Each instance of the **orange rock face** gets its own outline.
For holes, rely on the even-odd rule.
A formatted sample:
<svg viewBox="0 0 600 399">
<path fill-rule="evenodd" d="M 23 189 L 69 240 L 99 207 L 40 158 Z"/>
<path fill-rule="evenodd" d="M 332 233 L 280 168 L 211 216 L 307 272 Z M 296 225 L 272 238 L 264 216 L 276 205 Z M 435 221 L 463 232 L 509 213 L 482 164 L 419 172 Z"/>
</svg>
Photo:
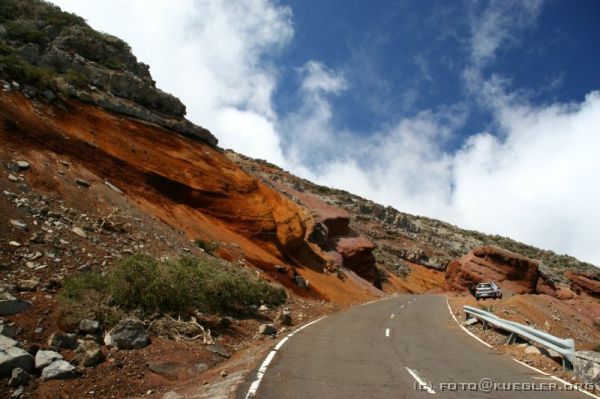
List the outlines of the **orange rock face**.
<svg viewBox="0 0 600 399">
<path fill-rule="evenodd" d="M 568 271 L 564 274 L 571 282 L 575 289 L 583 289 L 589 293 L 595 296 L 600 296 L 600 278 L 597 276 L 591 276 L 580 273 L 570 272 L 572 271 Z"/>
<path fill-rule="evenodd" d="M 275 280 L 298 294 L 349 303 L 375 295 L 355 282 L 339 280 L 335 275 L 323 273 L 325 268 L 324 252 L 306 238 L 317 223 L 308 210 L 245 172 L 219 149 L 148 123 L 108 112 L 100 108 L 69 99 L 60 107 L 32 102 L 18 92 L 0 93 L 0 145 L 9 141 L 32 153 L 50 153 L 88 171 L 101 181 L 106 180 L 123 191 L 126 198 L 146 213 L 151 214 L 184 233 L 191 240 L 216 241 L 227 244 L 217 250 L 219 256 L 234 261 L 242 257 L 265 272 L 269 279 Z M 373 276 L 371 259 L 372 243 L 356 242 L 354 247 L 347 242 L 342 262 L 352 266 L 361 263 L 359 271 L 369 278 Z M 323 220 L 317 221 L 335 234 L 348 233 L 348 215 L 335 207 L 323 207 Z M 310 275 L 311 283 L 309 290 L 297 286 L 287 275 L 276 272 L 276 265 L 296 266 Z M 51 182 L 43 183 L 52 191 Z M 318 276 L 309 271 L 305 267 L 310 267 Z"/>
<path fill-rule="evenodd" d="M 376 247 L 371 241 L 353 231 L 349 226 L 350 216 L 347 211 L 331 205 L 316 197 L 288 188 L 280 187 L 291 193 L 300 203 L 311 211 L 315 219 L 308 229 L 307 239 L 320 247 L 337 268 L 345 267 L 369 282 L 374 284 L 377 288 L 381 288 L 381 284 L 377 280 L 376 260 L 372 252 Z"/>
<path fill-rule="evenodd" d="M 300 207 L 244 172 L 222 154 L 220 150 L 200 142 L 175 134 L 157 126 L 107 112 L 96 107 L 70 100 L 63 109 L 31 102 L 19 93 L 1 93 L 0 98 L 0 140 L 20 141 L 21 147 L 39 151 L 50 151 L 81 165 L 96 175 L 120 188 L 130 200 L 147 212 L 183 231 L 189 238 L 237 243 L 247 260 L 267 270 L 278 264 L 284 263 L 289 254 L 308 249 L 303 245 L 306 229 L 302 219 Z M 291 283 L 282 279 L 282 283 L 295 289 Z"/>
<path fill-rule="evenodd" d="M 539 276 L 538 262 L 518 254 L 491 246 L 485 246 L 474 249 L 460 259 L 451 261 L 446 270 L 445 289 L 455 291 L 465 291 L 480 282 L 493 281 L 500 283 L 505 292 L 520 294 L 527 293 L 535 293 Z"/>
</svg>

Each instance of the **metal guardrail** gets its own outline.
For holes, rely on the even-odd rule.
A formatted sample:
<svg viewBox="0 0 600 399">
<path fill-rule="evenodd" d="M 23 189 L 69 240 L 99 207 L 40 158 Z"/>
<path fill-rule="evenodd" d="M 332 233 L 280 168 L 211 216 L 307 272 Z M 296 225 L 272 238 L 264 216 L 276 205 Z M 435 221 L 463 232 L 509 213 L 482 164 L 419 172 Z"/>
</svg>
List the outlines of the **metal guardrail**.
<svg viewBox="0 0 600 399">
<path fill-rule="evenodd" d="M 470 306 L 464 306 L 463 308 L 466 314 L 470 314 L 476 318 L 482 320 L 485 328 L 487 323 L 506 331 L 510 332 L 511 334 L 508 340 L 508 344 L 513 344 L 517 336 L 519 336 L 529 341 L 535 342 L 545 347 L 553 350 L 560 354 L 563 358 L 563 367 L 571 369 L 575 358 L 575 345 L 574 340 L 569 338 L 563 339 L 557 337 L 529 326 L 503 319 L 489 312 Z"/>
</svg>

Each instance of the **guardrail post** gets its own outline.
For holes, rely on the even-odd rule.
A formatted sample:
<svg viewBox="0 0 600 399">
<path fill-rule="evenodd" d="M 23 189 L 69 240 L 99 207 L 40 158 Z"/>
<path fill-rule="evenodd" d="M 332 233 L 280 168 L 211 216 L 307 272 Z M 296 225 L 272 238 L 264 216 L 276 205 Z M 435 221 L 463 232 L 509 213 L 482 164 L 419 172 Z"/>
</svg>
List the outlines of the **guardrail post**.
<svg viewBox="0 0 600 399">
<path fill-rule="evenodd" d="M 514 344 L 514 341 L 515 343 L 517 337 L 515 333 L 513 332 L 512 331 L 508 339 L 507 344 L 508 345 Z"/>
<path fill-rule="evenodd" d="M 562 360 L 563 369 L 566 370 L 573 370 L 573 365 L 571 361 L 570 361 L 565 357 L 563 357 Z"/>
</svg>

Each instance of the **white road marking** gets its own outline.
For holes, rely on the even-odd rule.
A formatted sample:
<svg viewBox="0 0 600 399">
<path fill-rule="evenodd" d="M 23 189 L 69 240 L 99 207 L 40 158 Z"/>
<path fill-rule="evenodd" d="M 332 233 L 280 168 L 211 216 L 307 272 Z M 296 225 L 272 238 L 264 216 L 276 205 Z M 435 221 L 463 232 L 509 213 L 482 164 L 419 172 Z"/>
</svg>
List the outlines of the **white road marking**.
<svg viewBox="0 0 600 399">
<path fill-rule="evenodd" d="M 257 391 L 270 363 L 271 363 L 277 352 L 285 343 L 291 337 L 298 332 L 311 325 L 323 319 L 328 316 L 324 316 L 300 327 L 293 332 L 289 334 L 278 343 L 274 348 L 267 356 L 261 365 L 257 373 L 256 379 L 252 382 L 245 398 L 247 399 L 255 397 Z"/>
<path fill-rule="evenodd" d="M 577 390 L 578 391 L 584 394 L 596 399 L 600 399 L 600 397 L 595 395 L 568 382 L 560 378 L 555 376 L 551 376 L 551 378 L 560 382 L 571 389 Z"/>
<path fill-rule="evenodd" d="M 405 307 L 405 305 L 401 305 L 400 308 L 401 309 Z"/>
<path fill-rule="evenodd" d="M 389 337 L 390 335 L 390 329 L 388 328 L 387 327 L 385 333 L 386 337 Z"/>
<path fill-rule="evenodd" d="M 393 315 L 392 313 L 390 317 L 392 320 L 395 316 L 394 312 Z"/>
<path fill-rule="evenodd" d="M 466 333 L 474 338 L 489 348 L 492 348 L 492 345 L 489 344 L 474 334 L 472 333 L 462 325 L 458 321 L 453 313 L 448 301 L 448 299 L 446 296 L 447 304 L 450 313 L 455 321 Z"/>
<path fill-rule="evenodd" d="M 549 374 L 543 371 L 525 363 L 518 360 L 514 358 L 511 359 L 516 362 L 543 375 L 547 377 L 531 377 L 537 379 L 542 379 L 547 380 L 552 379 L 560 382 L 567 386 L 572 390 L 576 390 L 584 394 L 596 399 L 600 399 L 600 397 L 593 394 L 585 390 L 578 387 L 574 386 L 570 383 L 558 377 Z"/>
<path fill-rule="evenodd" d="M 280 349 L 285 343 L 285 342 L 290 338 L 286 336 L 286 337 L 281 340 L 275 347 L 274 350 L 276 351 Z"/>
<path fill-rule="evenodd" d="M 420 386 L 420 387 L 425 389 L 428 393 L 432 394 L 436 393 L 429 383 L 426 383 L 419 375 L 416 370 L 406 367 L 406 369 L 409 373 L 417 382 Z"/>
</svg>

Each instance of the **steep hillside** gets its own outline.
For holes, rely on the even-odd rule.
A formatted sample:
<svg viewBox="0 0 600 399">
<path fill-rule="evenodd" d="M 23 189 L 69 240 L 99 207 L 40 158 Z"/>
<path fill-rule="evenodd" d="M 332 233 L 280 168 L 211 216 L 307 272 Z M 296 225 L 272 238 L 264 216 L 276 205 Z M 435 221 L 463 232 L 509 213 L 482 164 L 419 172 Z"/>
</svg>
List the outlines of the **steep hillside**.
<svg viewBox="0 0 600 399">
<path fill-rule="evenodd" d="M 350 227 L 378 245 L 374 253 L 379 265 L 389 272 L 399 276 L 404 276 L 410 273 L 410 268 L 415 264 L 444 272 L 449 262 L 468 253 L 474 248 L 490 245 L 505 249 L 540 261 L 539 268 L 541 274 L 546 280 L 559 285 L 565 285 L 575 280 L 571 277 L 576 274 L 599 277 L 600 269 L 588 263 L 582 262 L 568 255 L 560 255 L 548 250 L 543 250 L 505 237 L 488 235 L 478 232 L 463 229 L 435 219 L 407 214 L 390 207 L 386 207 L 347 192 L 318 185 L 297 177 L 275 166 L 260 160 L 255 160 L 230 152 L 229 156 L 247 171 L 256 176 L 265 183 L 279 190 L 297 203 L 302 204 L 303 200 L 294 193 L 301 192 L 305 197 L 309 196 L 346 211 L 350 216 Z"/>
</svg>

